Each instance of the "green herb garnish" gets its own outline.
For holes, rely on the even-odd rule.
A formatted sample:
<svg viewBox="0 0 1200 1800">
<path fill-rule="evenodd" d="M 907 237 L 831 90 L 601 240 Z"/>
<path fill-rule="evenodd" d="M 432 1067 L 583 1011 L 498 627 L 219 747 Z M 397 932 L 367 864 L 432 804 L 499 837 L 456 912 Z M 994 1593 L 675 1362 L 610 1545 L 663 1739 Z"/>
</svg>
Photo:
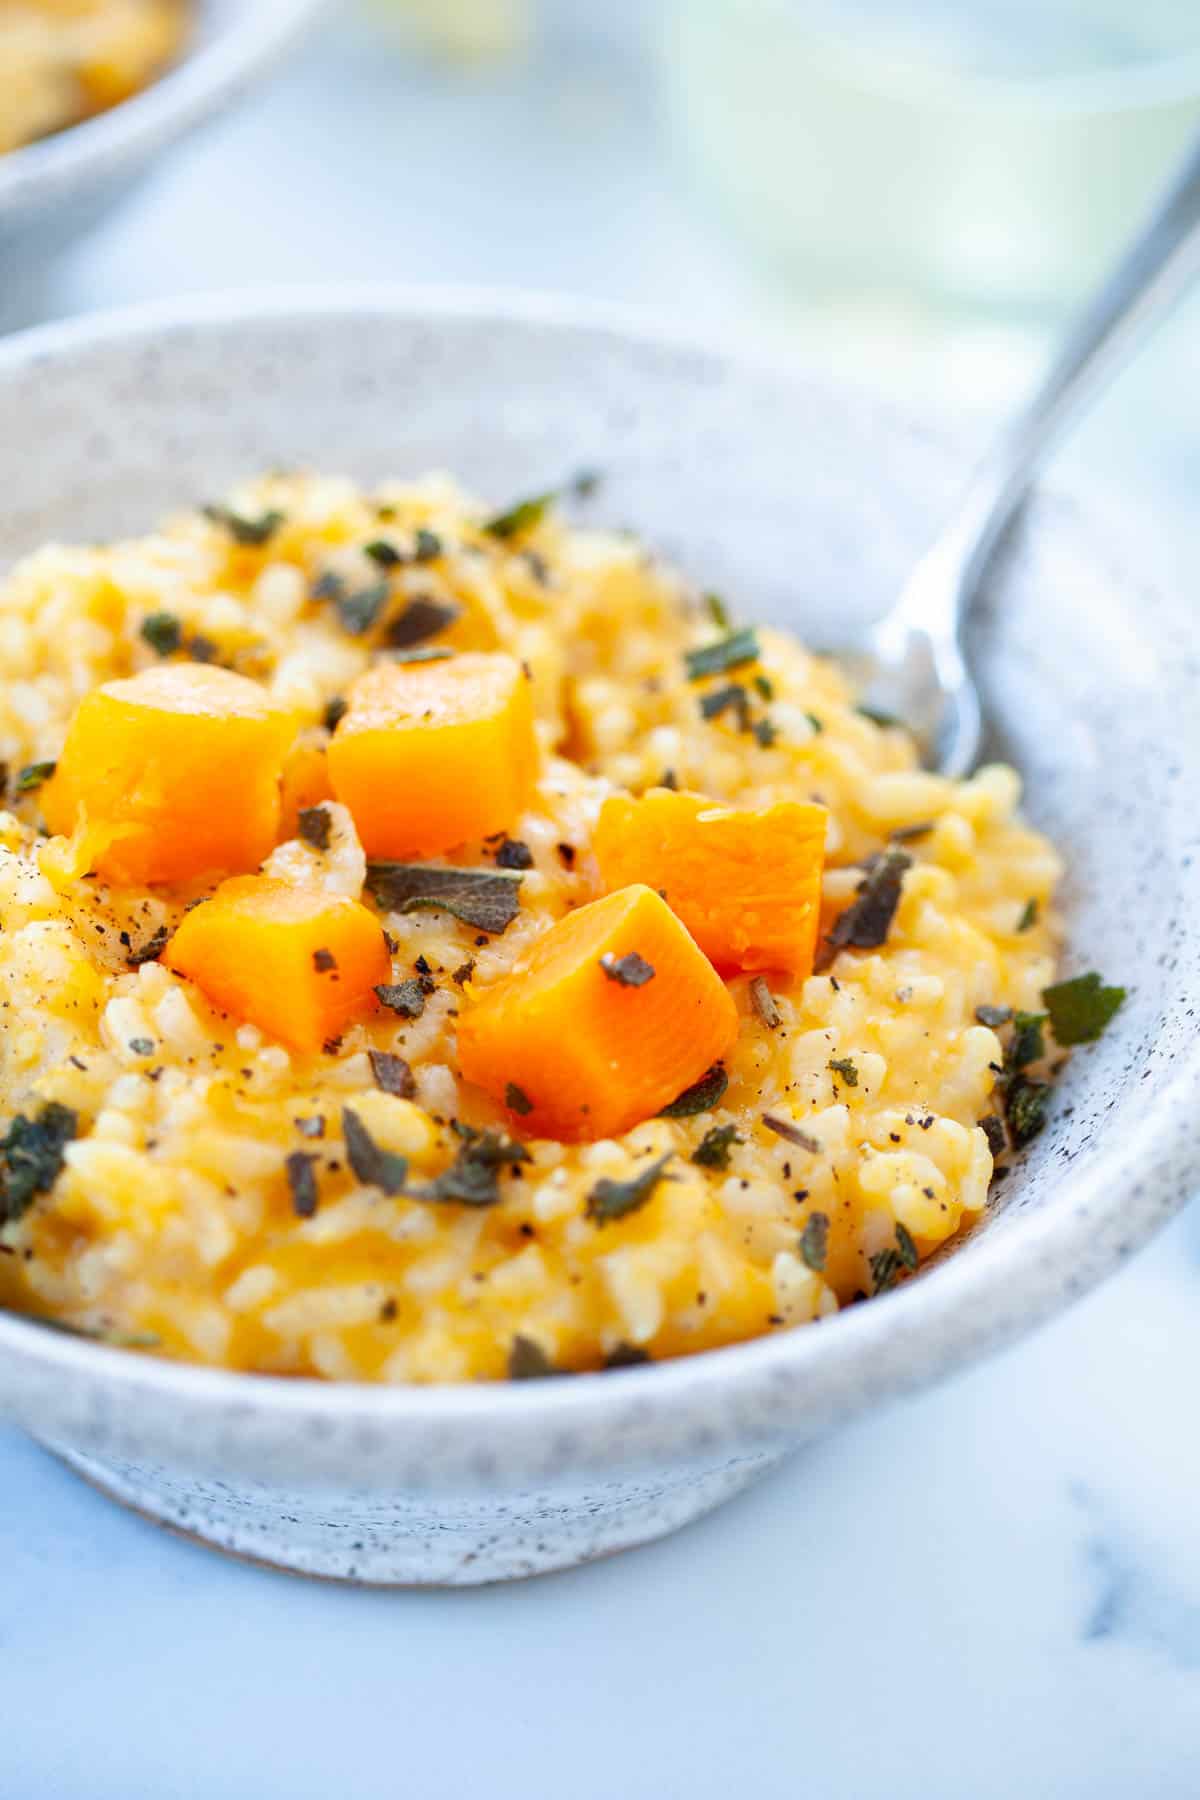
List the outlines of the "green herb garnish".
<svg viewBox="0 0 1200 1800">
<path fill-rule="evenodd" d="M 874 949 L 885 943 L 901 896 L 903 875 L 912 865 L 912 860 L 905 851 L 896 849 L 886 852 L 873 859 L 857 889 L 857 899 L 839 915 L 825 940 L 834 951 L 847 947 Z"/>
<path fill-rule="evenodd" d="M 418 1187 L 404 1187 L 405 1197 L 429 1203 L 454 1203 L 477 1207 L 491 1206 L 500 1200 L 499 1175 L 502 1167 L 514 1168 L 533 1159 L 525 1146 L 491 1131 L 483 1131 L 455 1122 L 453 1128 L 462 1141 L 453 1162 L 433 1180 Z"/>
<path fill-rule="evenodd" d="M 497 871 L 417 863 L 379 862 L 367 864 L 367 887 L 378 907 L 403 913 L 426 908 L 447 911 L 466 924 L 490 934 L 501 934 L 518 914 L 521 875 Z"/>
<path fill-rule="evenodd" d="M 895 1248 L 889 1247 L 868 1258 L 873 1285 L 873 1294 L 877 1296 L 887 1291 L 896 1284 L 904 1265 L 900 1253 Z"/>
<path fill-rule="evenodd" d="M 397 1196 L 403 1191 L 407 1175 L 407 1159 L 402 1154 L 385 1150 L 378 1146 L 357 1114 L 348 1107 L 342 1110 L 342 1125 L 347 1157 L 353 1173 L 361 1183 L 378 1187 L 388 1196 Z"/>
<path fill-rule="evenodd" d="M 533 1109 L 533 1102 L 522 1088 L 514 1082 L 510 1081 L 506 1084 L 505 1093 L 505 1105 L 511 1112 L 523 1117 L 528 1115 Z"/>
<path fill-rule="evenodd" d="M 592 1188 L 587 1198 L 586 1215 L 598 1224 L 618 1220 L 641 1208 L 652 1196 L 661 1181 L 675 1179 L 666 1175 L 665 1170 L 674 1153 L 669 1151 L 626 1182 L 603 1177 Z"/>
<path fill-rule="evenodd" d="M 51 1100 L 42 1106 L 33 1120 L 20 1113 L 14 1118 L 0 1144 L 0 1222 L 11 1223 L 22 1218 L 38 1195 L 51 1190 L 63 1166 L 66 1145 L 78 1135 L 78 1115 L 71 1109 Z"/>
<path fill-rule="evenodd" d="M 756 633 L 753 628 L 744 628 L 685 653 L 685 662 L 688 680 L 695 681 L 757 661 L 761 653 Z"/>
<path fill-rule="evenodd" d="M 826 1269 L 828 1239 L 830 1222 L 828 1215 L 820 1211 L 814 1211 L 809 1216 L 799 1240 L 799 1251 L 801 1258 L 809 1269 L 818 1274 Z"/>
<path fill-rule="evenodd" d="M 298 832 L 301 839 L 320 851 L 329 849 L 332 820 L 326 806 L 320 804 L 312 807 L 300 809 L 298 815 Z"/>
<path fill-rule="evenodd" d="M 314 1154 L 302 1151 L 294 1151 L 285 1158 L 285 1170 L 294 1214 L 303 1219 L 312 1218 L 317 1212 L 319 1200 L 315 1169 L 318 1159 Z"/>
<path fill-rule="evenodd" d="M 57 765 L 56 761 L 42 761 L 28 764 L 21 768 L 16 776 L 15 791 L 18 796 L 33 792 L 54 775 Z"/>
<path fill-rule="evenodd" d="M 777 728 L 769 718 L 763 717 L 756 721 L 752 727 L 753 735 L 761 748 L 771 748 L 777 740 L 778 734 Z"/>
<path fill-rule="evenodd" d="M 557 497 L 556 491 L 552 490 L 516 503 L 508 509 L 494 516 L 483 524 L 482 529 L 491 536 L 507 541 L 526 534 L 540 524 Z"/>
<path fill-rule="evenodd" d="M 790 1121 L 768 1112 L 761 1115 L 763 1125 L 773 1133 L 811 1154 L 821 1153 L 822 1148 L 820 1141 Z"/>
<path fill-rule="evenodd" d="M 348 633 L 358 636 L 365 635 L 375 624 L 389 596 L 390 590 L 386 580 L 365 588 L 348 593 L 343 593 L 335 598 L 335 605 L 341 625 Z"/>
<path fill-rule="evenodd" d="M 622 1341 L 616 1345 L 605 1357 L 603 1367 L 607 1371 L 645 1365 L 653 1361 L 649 1353 L 641 1347 Z"/>
<path fill-rule="evenodd" d="M 404 559 L 395 546 L 385 539 L 377 539 L 363 545 L 363 553 L 382 569 L 391 569 L 402 563 Z"/>
<path fill-rule="evenodd" d="M 1039 904 L 1036 897 L 1031 897 L 1026 903 L 1018 920 L 1016 928 L 1018 933 L 1024 933 L 1033 927 L 1037 921 L 1039 914 Z"/>
<path fill-rule="evenodd" d="M 158 656 L 165 658 L 177 652 L 181 646 L 183 633 L 181 623 L 177 616 L 167 611 L 155 611 L 143 619 L 139 629 L 140 635 Z"/>
<path fill-rule="evenodd" d="M 732 629 L 732 622 L 729 610 L 722 596 L 714 592 L 708 592 L 702 597 L 710 617 L 719 630 L 728 634 Z"/>
<path fill-rule="evenodd" d="M 983 1004 L 977 1007 L 974 1015 L 977 1022 L 994 1030 L 1012 1021 L 1014 1017 L 1014 1009 L 1008 1006 Z"/>
<path fill-rule="evenodd" d="M 726 686 L 706 693 L 700 700 L 701 716 L 710 721 L 717 719 L 729 710 L 735 713 L 738 731 L 750 730 L 749 697 L 746 688 L 740 683 L 732 683 Z"/>
<path fill-rule="evenodd" d="M 1009 1131 L 1015 1148 L 1022 1148 L 1044 1128 L 1051 1090 L 1048 1084 L 1034 1081 L 1022 1075 L 1016 1075 L 1008 1086 L 1005 1099 L 1005 1112 Z"/>
<path fill-rule="evenodd" d="M 146 1058 L 153 1055 L 156 1047 L 154 1039 L 146 1037 L 138 1037 L 128 1040 L 128 1048 L 135 1056 Z"/>
<path fill-rule="evenodd" d="M 543 1379 L 567 1375 L 571 1372 L 557 1368 L 537 1341 L 523 1334 L 516 1334 L 512 1340 L 508 1356 L 507 1371 L 509 1380 Z"/>
<path fill-rule="evenodd" d="M 533 868 L 534 858 L 528 845 L 522 841 L 505 837 L 497 847 L 495 853 L 496 866 L 502 869 L 523 871 Z"/>
<path fill-rule="evenodd" d="M 840 1077 L 847 1087 L 857 1087 L 859 1079 L 858 1069 L 851 1058 L 831 1058 L 828 1063 L 829 1069 Z"/>
<path fill-rule="evenodd" d="M 910 1271 L 915 1271 L 919 1265 L 919 1254 L 913 1236 L 901 1220 L 895 1223 L 895 1233 L 898 1252 L 903 1266 Z"/>
<path fill-rule="evenodd" d="M 619 957 L 608 952 L 600 957 L 600 967 L 608 979 L 624 987 L 640 988 L 655 977 L 654 967 L 635 950 Z"/>
<path fill-rule="evenodd" d="M 416 1084 L 411 1067 L 405 1059 L 393 1053 L 370 1049 L 368 1055 L 373 1077 L 377 1087 L 383 1092 L 405 1099 L 412 1099 L 416 1091 Z"/>
<path fill-rule="evenodd" d="M 415 533 L 413 559 L 420 564 L 435 560 L 443 554 L 443 544 L 441 538 L 431 530 L 425 527 L 418 527 Z"/>
<path fill-rule="evenodd" d="M 426 596 L 418 596 L 410 601 L 399 615 L 388 623 L 385 634 L 388 647 L 401 649 L 415 646 L 449 627 L 460 615 L 461 608 Z"/>
<path fill-rule="evenodd" d="M 1018 1011 L 1013 1014 L 1013 1033 L 1005 1057 L 1005 1067 L 1010 1072 L 1014 1072 L 1042 1059 L 1046 1055 L 1043 1030 L 1047 1014 L 1035 1014 Z"/>
<path fill-rule="evenodd" d="M 983 1116 L 978 1122 L 985 1135 L 993 1158 L 997 1158 L 1008 1150 L 1008 1138 L 1003 1119 L 996 1113 Z"/>
<path fill-rule="evenodd" d="M 1106 986 L 1097 972 L 1091 972 L 1050 985 L 1042 992 L 1055 1041 L 1064 1048 L 1094 1041 L 1099 1038 L 1126 998 L 1126 991 L 1123 987 Z"/>
<path fill-rule="evenodd" d="M 728 1076 L 723 1064 L 717 1062 L 698 1081 L 684 1091 L 673 1101 L 661 1110 L 659 1116 L 666 1118 L 686 1118 L 713 1110 L 726 1092 L 728 1085 Z"/>
<path fill-rule="evenodd" d="M 323 714 L 323 723 L 325 728 L 332 733 L 345 715 L 348 710 L 348 703 L 342 695 L 334 695 L 326 704 Z"/>
<path fill-rule="evenodd" d="M 702 1141 L 693 1152 L 690 1160 L 696 1165 L 720 1171 L 728 1170 L 731 1147 L 745 1142 L 733 1124 L 709 1127 Z"/>
<path fill-rule="evenodd" d="M 854 709 L 858 714 L 882 729 L 899 728 L 902 722 L 898 717 L 891 713 L 864 703 L 858 703 Z"/>
<path fill-rule="evenodd" d="M 170 927 L 161 924 L 140 946 L 135 947 L 130 944 L 125 959 L 127 966 L 131 968 L 137 968 L 158 958 L 171 936 Z"/>
<path fill-rule="evenodd" d="M 412 1019 L 420 1018 L 424 1010 L 426 995 L 425 989 L 420 979 L 412 977 L 398 983 L 380 984 L 373 990 L 383 1005 L 401 1016 Z"/>
<path fill-rule="evenodd" d="M 212 522 L 222 525 L 239 545 L 247 547 L 261 547 L 268 543 L 285 521 L 285 514 L 275 509 L 269 510 L 256 519 L 241 515 L 224 506 L 208 505 L 203 508 L 204 515 Z"/>
</svg>

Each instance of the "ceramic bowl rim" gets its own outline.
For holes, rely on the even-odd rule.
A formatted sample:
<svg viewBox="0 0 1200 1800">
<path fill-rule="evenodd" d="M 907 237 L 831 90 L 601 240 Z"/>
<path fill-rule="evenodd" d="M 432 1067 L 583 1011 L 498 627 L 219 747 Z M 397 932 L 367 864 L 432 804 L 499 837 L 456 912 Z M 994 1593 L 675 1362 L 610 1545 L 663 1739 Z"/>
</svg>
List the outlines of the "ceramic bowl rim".
<svg viewBox="0 0 1200 1800">
<path fill-rule="evenodd" d="M 271 5 L 249 0 L 210 39 L 185 50 L 179 61 L 135 95 L 92 118 L 0 155 L 0 222 L 57 195 L 61 189 L 87 185 L 128 164 L 143 160 L 201 122 L 275 61 L 323 7 L 328 0 L 273 0 Z"/>
<path fill-rule="evenodd" d="M 639 1421 L 730 1405 L 840 1417 L 959 1369 L 983 1353 L 1033 1328 L 1098 1283 L 1185 1203 L 1200 1180 L 1200 1124 L 1194 1102 L 1200 1075 L 1200 1035 L 1106 1156 L 1102 1171 L 1065 1167 L 1056 1204 L 1023 1215 L 1018 1225 L 988 1238 L 972 1256 L 948 1256 L 922 1278 L 821 1324 L 640 1367 L 562 1381 L 398 1386 L 255 1374 L 174 1362 L 60 1335 L 16 1315 L 0 1315 L 0 1354 L 70 1380 L 101 1381 L 131 1401 L 172 1402 L 216 1419 L 264 1411 L 284 1420 L 400 1432 L 438 1427 L 459 1435 L 502 1433 L 514 1456 L 563 1426 L 600 1431 L 635 1405 Z M 449 320 L 593 331 L 650 351 L 711 357 L 731 375 L 767 366 L 787 377 L 787 356 L 754 357 L 708 333 L 689 335 L 634 310 L 524 290 L 341 283 L 337 286 L 265 288 L 157 301 L 35 328 L 0 341 L 0 378 L 98 349 L 212 327 L 300 321 L 344 329 L 360 317 L 385 317 L 433 328 Z M 1057 507 L 1046 523 L 1112 580 L 1112 561 L 1096 554 L 1112 546 L 1111 530 L 1097 530 L 1086 506 Z M 881 422 L 900 422 L 927 438 L 943 435 L 889 404 L 875 402 Z M 1193 911 L 1200 916 L 1200 858 L 1182 876 Z M 809 385 L 820 379 L 799 363 Z"/>
</svg>

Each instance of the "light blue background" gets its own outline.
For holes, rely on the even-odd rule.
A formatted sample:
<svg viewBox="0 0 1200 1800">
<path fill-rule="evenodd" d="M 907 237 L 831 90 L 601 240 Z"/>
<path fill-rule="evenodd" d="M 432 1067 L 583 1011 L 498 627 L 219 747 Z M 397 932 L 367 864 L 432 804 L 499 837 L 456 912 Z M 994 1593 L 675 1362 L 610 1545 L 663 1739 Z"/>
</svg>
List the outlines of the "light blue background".
<svg viewBox="0 0 1200 1800">
<path fill-rule="evenodd" d="M 1193 1210 L 1106 1288 L 1018 1349 L 821 1446 L 719 1514 L 658 1546 L 567 1575 L 478 1593 L 377 1594 L 310 1585 L 223 1560 L 119 1512 L 22 1439 L 0 1431 L 0 1795 L 5 1800 L 314 1800 L 401 1795 L 417 1800 L 727 1800 L 994 1800 L 1020 1795 L 1065 1800 L 1190 1799 L 1200 1793 L 1200 1219 Z M 694 205 L 658 134 L 650 90 L 620 28 L 634 9 L 617 6 L 582 58 L 566 36 L 589 16 L 582 5 L 530 71 L 497 80 L 398 72 L 343 14 L 268 93 L 164 166 L 122 215 L 20 302 L 43 315 L 244 280 L 385 277 L 531 284 L 644 302 L 664 313 L 767 332 L 786 326 L 786 310 L 735 262 Z M 1157 348 L 1132 399 L 1113 401 L 1075 457 L 1121 467 L 1160 507 L 1183 483 L 1189 451 L 1155 429 L 1155 367 L 1180 379 L 1198 355 L 1194 307 Z"/>
</svg>

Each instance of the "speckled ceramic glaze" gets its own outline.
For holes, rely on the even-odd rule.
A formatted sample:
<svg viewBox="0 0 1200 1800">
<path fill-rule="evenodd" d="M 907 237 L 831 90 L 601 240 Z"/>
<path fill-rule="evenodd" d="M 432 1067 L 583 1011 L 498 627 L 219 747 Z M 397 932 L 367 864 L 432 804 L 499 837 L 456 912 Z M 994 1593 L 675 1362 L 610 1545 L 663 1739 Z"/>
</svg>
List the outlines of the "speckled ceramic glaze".
<svg viewBox="0 0 1200 1800">
<path fill-rule="evenodd" d="M 141 178 L 161 150 L 234 99 L 278 57 L 319 6 L 321 0 L 196 0 L 193 38 L 180 63 L 136 96 L 98 117 L 0 157 L 0 321 L 41 265 L 59 248 L 94 225 L 112 203 Z"/>
<path fill-rule="evenodd" d="M 1190 579 L 1152 568 L 1153 529 L 1112 548 L 1112 521 L 1057 499 L 1039 502 L 996 576 L 973 646 L 999 746 L 1026 775 L 1030 814 L 1068 853 L 1069 971 L 1098 967 L 1133 991 L 1103 1043 L 1074 1056 L 1048 1130 L 1000 1189 L 983 1226 L 902 1289 L 820 1325 L 671 1363 L 541 1384 L 395 1389 L 230 1375 L 78 1342 L 16 1318 L 0 1318 L 0 1405 L 118 1499 L 226 1549 L 317 1575 L 390 1583 L 476 1583 L 560 1567 L 654 1538 L 727 1498 L 793 1447 L 1028 1330 L 1108 1273 L 1190 1194 L 1200 1166 L 1200 863 L 1196 862 L 1200 683 Z M 190 304 L 34 333 L 0 347 L 0 561 L 42 541 L 131 532 L 253 470 L 306 463 L 368 480 L 446 466 L 498 500 L 551 486 L 583 464 L 607 472 L 595 516 L 637 529 L 748 613 L 789 622 L 815 642 L 832 641 L 887 600 L 942 513 L 962 471 L 939 439 L 860 396 L 796 373 L 759 369 L 553 304 L 372 293 Z"/>
</svg>

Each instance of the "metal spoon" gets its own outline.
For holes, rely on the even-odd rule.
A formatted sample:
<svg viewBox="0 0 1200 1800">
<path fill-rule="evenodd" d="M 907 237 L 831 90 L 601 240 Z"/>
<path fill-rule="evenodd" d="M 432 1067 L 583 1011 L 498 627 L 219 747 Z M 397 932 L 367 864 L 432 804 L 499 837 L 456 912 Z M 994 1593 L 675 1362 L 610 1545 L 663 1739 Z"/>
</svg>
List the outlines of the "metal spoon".
<svg viewBox="0 0 1200 1800">
<path fill-rule="evenodd" d="M 979 695 L 961 649 L 964 627 L 982 589 L 991 554 L 1022 505 L 1046 457 L 1068 425 L 1126 359 L 1139 335 L 1177 300 L 1200 267 L 1200 144 L 1197 140 L 1165 194 L 1075 324 L 1026 407 L 1016 415 L 979 466 L 953 519 L 914 569 L 894 606 L 873 627 L 865 644 L 845 659 L 868 707 L 902 719 L 916 735 L 927 764 L 957 778 L 969 772 L 979 753 L 983 724 Z"/>
</svg>

